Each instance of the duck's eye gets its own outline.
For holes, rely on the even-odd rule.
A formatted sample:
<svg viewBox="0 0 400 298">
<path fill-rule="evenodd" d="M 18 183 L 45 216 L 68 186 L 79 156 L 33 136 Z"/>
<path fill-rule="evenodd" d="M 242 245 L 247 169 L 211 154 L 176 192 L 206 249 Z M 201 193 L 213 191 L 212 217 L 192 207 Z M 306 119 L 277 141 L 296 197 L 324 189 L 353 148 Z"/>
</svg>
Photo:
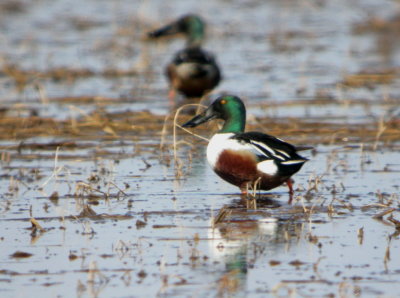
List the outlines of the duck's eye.
<svg viewBox="0 0 400 298">
<path fill-rule="evenodd" d="M 223 99 L 219 102 L 223 105 L 227 103 L 228 102 L 224 99 Z"/>
</svg>

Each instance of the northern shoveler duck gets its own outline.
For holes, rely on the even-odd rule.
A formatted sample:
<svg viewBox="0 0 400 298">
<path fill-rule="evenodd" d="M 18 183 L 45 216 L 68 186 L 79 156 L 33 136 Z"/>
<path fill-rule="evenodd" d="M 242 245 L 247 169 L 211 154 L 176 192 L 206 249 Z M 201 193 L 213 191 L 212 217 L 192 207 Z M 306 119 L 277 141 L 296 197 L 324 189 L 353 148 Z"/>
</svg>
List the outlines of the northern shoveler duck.
<svg viewBox="0 0 400 298">
<path fill-rule="evenodd" d="M 148 37 L 155 38 L 180 33 L 186 34 L 187 38 L 186 48 L 179 51 L 168 65 L 166 70 L 166 74 L 170 84 L 169 98 L 172 99 L 175 97 L 175 90 L 190 98 L 202 96 L 217 86 L 221 79 L 221 74 L 218 66 L 212 54 L 202 49 L 201 46 L 205 33 L 205 24 L 199 16 L 195 15 L 185 15 L 176 21 L 152 32 L 148 33 Z"/>
<path fill-rule="evenodd" d="M 250 185 L 258 189 L 265 190 L 269 190 L 286 183 L 288 186 L 290 194 L 293 194 L 293 189 L 291 176 L 300 170 L 307 159 L 299 155 L 296 151 L 310 148 L 298 148 L 286 142 L 267 134 L 259 132 L 244 132 L 246 119 L 246 110 L 242 100 L 238 97 L 231 95 L 226 95 L 218 98 L 202 113 L 196 116 L 184 124 L 183 127 L 194 127 L 213 119 L 222 119 L 225 121 L 222 129 L 215 134 L 210 140 L 207 149 L 207 158 L 209 163 L 213 169 L 221 178 L 230 183 L 239 187 L 244 195 Z"/>
</svg>

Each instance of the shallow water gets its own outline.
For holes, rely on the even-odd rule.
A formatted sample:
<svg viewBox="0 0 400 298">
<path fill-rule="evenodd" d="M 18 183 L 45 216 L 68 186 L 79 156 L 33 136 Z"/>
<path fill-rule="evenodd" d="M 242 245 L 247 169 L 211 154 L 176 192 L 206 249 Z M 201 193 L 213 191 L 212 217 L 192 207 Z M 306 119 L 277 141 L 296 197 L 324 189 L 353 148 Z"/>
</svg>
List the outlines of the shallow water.
<svg viewBox="0 0 400 298">
<path fill-rule="evenodd" d="M 195 1 L 88 1 L 81 3 L 41 0 L 33 3 L 21 0 L 21 9 L 9 11 L 0 5 L 1 47 L 2 62 L 30 72 L 18 89 L 15 74 L 3 70 L 0 77 L 3 118 L 24 122 L 30 115 L 55 121 L 43 130 L 30 130 L 29 121 L 24 125 L 2 122 L 1 152 L 0 219 L 3 228 L 0 234 L 0 296 L 5 297 L 23 297 L 27 295 L 97 297 L 190 296 L 208 297 L 223 296 L 374 296 L 395 297 L 400 289 L 398 218 L 399 214 L 399 148 L 398 109 L 400 90 L 398 86 L 399 49 L 397 42 L 385 43 L 388 30 L 354 33 L 356 25 L 372 19 L 391 20 L 399 7 L 395 1 L 271 1 L 264 3 L 257 1 L 217 1 L 206 3 Z M 201 13 L 208 22 L 209 36 L 205 47 L 215 52 L 224 74 L 224 80 L 215 93 L 227 91 L 243 96 L 249 110 L 248 123 L 252 128 L 267 131 L 294 121 L 289 129 L 278 134 L 296 144 L 315 145 L 315 151 L 302 153 L 311 160 L 294 176 L 296 192 L 291 205 L 285 186 L 257 196 L 257 201 L 241 198 L 236 188 L 220 180 L 209 168 L 204 159 L 206 144 L 180 131 L 178 138 L 191 144 L 178 146 L 177 156 L 183 167 L 178 172 L 174 166 L 172 135 L 162 136 L 164 115 L 170 112 L 167 96 L 167 86 L 161 68 L 183 44 L 182 40 L 151 42 L 142 38 L 145 32 L 189 11 Z M 394 70 L 391 79 L 380 84 L 380 77 L 359 86 L 345 85 L 346 76 L 367 72 L 379 73 Z M 376 137 L 348 130 L 334 130 L 337 123 L 351 128 L 376 127 Z M 60 78 L 46 77 L 46 72 L 66 66 Z M 107 76 L 105 70 L 132 71 L 132 73 Z M 302 122 L 318 123 L 314 130 L 298 127 Z M 31 228 L 31 217 L 43 228 Z M 89 75 L 78 75 L 76 70 L 91 70 Z M 145 110 L 152 112 L 140 118 L 135 114 Z M 209 138 L 209 131 L 203 130 L 199 133 Z M 159 150 L 161 139 L 167 150 Z M 385 127 L 379 135 L 380 122 Z"/>
</svg>

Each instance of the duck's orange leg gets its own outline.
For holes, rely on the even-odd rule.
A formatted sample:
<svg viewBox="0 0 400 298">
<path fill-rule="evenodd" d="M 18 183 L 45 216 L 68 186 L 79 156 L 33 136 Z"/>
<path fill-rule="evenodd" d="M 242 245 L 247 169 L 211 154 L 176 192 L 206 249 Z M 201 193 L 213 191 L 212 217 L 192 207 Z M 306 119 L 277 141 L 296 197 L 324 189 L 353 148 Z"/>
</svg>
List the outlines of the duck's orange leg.
<svg viewBox="0 0 400 298">
<path fill-rule="evenodd" d="M 294 193 L 293 186 L 293 182 L 294 182 L 290 177 L 286 182 L 287 185 L 289 189 L 289 193 L 292 194 Z"/>
<path fill-rule="evenodd" d="M 293 189 L 293 181 L 290 177 L 286 182 L 287 185 L 289 189 L 289 197 L 288 204 L 291 204 L 293 199 L 294 190 Z"/>
<path fill-rule="evenodd" d="M 175 89 L 171 88 L 168 93 L 169 102 L 172 106 L 174 103 L 174 102 L 176 94 Z"/>
</svg>

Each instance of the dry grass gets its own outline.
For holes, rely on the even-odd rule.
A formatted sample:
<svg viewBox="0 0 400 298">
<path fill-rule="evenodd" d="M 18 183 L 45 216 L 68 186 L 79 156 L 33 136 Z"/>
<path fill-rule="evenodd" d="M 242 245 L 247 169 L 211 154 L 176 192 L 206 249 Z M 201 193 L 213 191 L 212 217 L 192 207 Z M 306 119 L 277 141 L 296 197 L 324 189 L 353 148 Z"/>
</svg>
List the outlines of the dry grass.
<svg viewBox="0 0 400 298">
<path fill-rule="evenodd" d="M 365 87 L 372 88 L 376 85 L 383 84 L 389 84 L 393 82 L 399 74 L 399 71 L 396 69 L 385 69 L 387 70 L 377 71 L 370 70 L 368 71 L 363 71 L 359 73 L 355 74 L 347 75 L 344 77 L 343 81 L 338 84 L 344 87 L 354 87 L 352 88 Z"/>
<path fill-rule="evenodd" d="M 46 71 L 36 70 L 29 70 L 23 69 L 17 65 L 4 63 L 3 64 L 0 70 L 0 75 L 9 77 L 13 79 L 18 90 L 22 90 L 29 84 L 34 84 L 40 80 L 46 80 L 61 81 L 72 82 L 78 79 L 96 76 L 100 76 L 108 78 L 112 78 L 126 76 L 136 76 L 139 72 L 134 69 L 123 70 L 111 68 L 96 72 L 92 70 L 81 68 L 81 69 L 61 67 L 50 69 Z"/>
<path fill-rule="evenodd" d="M 125 141 L 136 146 L 133 153 L 121 154 L 121 158 L 139 154 L 144 150 L 156 153 L 163 152 L 162 159 L 167 162 L 173 156 L 178 172 L 182 175 L 180 168 L 183 163 L 179 158 L 177 151 L 180 147 L 188 147 L 192 153 L 198 146 L 205 146 L 205 142 L 212 132 L 217 130 L 217 127 L 210 129 L 209 125 L 199 126 L 195 131 L 198 135 L 181 128 L 180 124 L 188 120 L 191 116 L 180 113 L 186 106 L 180 108 L 173 117 L 153 114 L 147 111 L 106 112 L 100 107 L 93 112 L 87 113 L 71 105 L 72 110 L 76 116 L 64 120 L 23 113 L 15 113 L 18 108 L 11 110 L 5 110 L 0 120 L 0 140 L 13 141 L 5 145 L 0 145 L 2 163 L 8 163 L 14 158 L 54 158 L 54 151 L 58 146 L 61 152 L 68 150 L 88 149 L 93 148 L 98 156 L 107 156 L 116 155 L 111 150 L 98 150 L 99 142 L 110 142 L 108 146 L 122 146 L 116 142 Z M 397 146 L 400 136 L 400 124 L 399 119 L 389 113 L 377 119 L 373 119 L 367 123 L 355 123 L 349 124 L 334 119 L 330 121 L 326 120 L 278 117 L 274 118 L 253 118 L 248 122 L 247 130 L 257 130 L 281 137 L 297 145 L 311 145 L 326 144 L 333 145 L 360 144 L 362 152 L 379 149 L 381 145 L 390 146 Z M 46 99 L 51 102 L 56 100 L 64 103 L 83 102 L 91 103 L 99 101 L 108 103 L 113 99 L 102 99 L 91 97 L 78 98 Z M 58 159 L 68 159 L 72 156 L 59 153 Z M 49 137 L 48 141 L 35 141 L 35 138 Z M 298 104 L 312 106 L 312 102 Z M 397 106 L 396 101 L 389 106 Z M 283 103 L 282 107 L 291 103 Z M 45 153 L 52 150 L 51 155 Z M 173 152 L 171 156 L 169 150 Z M 85 158 L 77 155 L 76 157 Z"/>
</svg>

